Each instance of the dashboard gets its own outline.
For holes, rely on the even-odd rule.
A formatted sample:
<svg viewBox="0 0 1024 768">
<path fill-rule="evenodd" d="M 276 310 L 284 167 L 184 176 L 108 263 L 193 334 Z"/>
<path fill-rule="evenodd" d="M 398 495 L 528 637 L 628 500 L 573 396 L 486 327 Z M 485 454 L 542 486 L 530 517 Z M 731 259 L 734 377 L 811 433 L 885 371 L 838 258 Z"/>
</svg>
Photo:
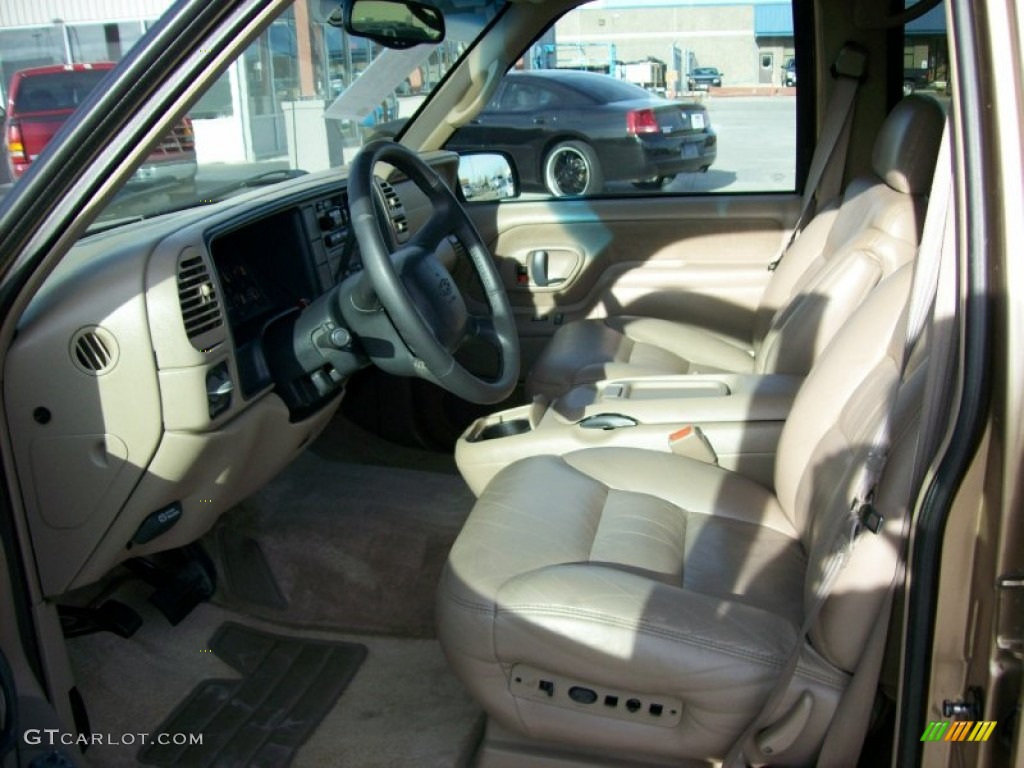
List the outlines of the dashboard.
<svg viewBox="0 0 1024 768">
<path fill-rule="evenodd" d="M 268 358 L 267 335 L 276 333 L 276 325 L 296 319 L 303 310 L 329 291 L 340 281 L 360 268 L 356 244 L 349 228 L 347 193 L 341 192 L 256 218 L 209 233 L 209 248 L 238 362 L 239 385 L 243 396 L 249 397 L 274 383 L 273 369 Z M 305 399 L 296 395 L 292 384 L 290 402 L 300 411 L 315 407 L 319 398 Z M 327 386 L 322 394 L 330 394 L 334 387 Z"/>
<path fill-rule="evenodd" d="M 54 270 L 24 312 L 5 365 L 3 384 L 19 478 L 30 484 L 22 493 L 44 594 L 57 595 L 97 580 L 124 559 L 188 544 L 203 536 L 222 514 L 272 478 L 319 434 L 338 408 L 349 376 L 371 363 L 340 314 L 339 288 L 361 278 L 362 264 L 350 223 L 347 182 L 334 171 L 302 176 L 213 204 L 142 221 L 83 238 Z M 405 242 L 432 212 L 426 196 L 407 180 L 394 178 L 376 183 L 380 229 L 393 246 Z M 442 152 L 427 160 L 449 184 L 455 185 L 457 156 Z M 456 251 L 441 257 L 451 263 Z"/>
</svg>

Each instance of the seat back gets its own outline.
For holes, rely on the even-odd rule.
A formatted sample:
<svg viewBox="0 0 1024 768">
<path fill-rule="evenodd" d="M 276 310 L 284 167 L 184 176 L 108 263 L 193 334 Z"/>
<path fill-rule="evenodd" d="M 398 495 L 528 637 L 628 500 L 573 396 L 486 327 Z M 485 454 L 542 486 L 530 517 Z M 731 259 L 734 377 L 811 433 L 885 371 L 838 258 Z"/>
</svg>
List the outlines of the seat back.
<svg viewBox="0 0 1024 768">
<path fill-rule="evenodd" d="M 901 379 L 906 301 L 910 290 L 912 265 L 908 263 L 883 280 L 844 326 L 803 383 L 779 441 L 774 486 L 780 505 L 799 533 L 808 559 L 804 590 L 805 611 L 809 608 L 829 557 L 836 518 L 848 514 L 855 496 L 858 471 L 866 460 L 896 387 L 896 403 L 889 457 L 876 504 L 888 520 L 880 535 L 864 537 L 850 562 L 835 583 L 809 634 L 813 645 L 829 662 L 852 672 L 865 645 L 902 547 L 901 523 L 906 507 L 916 436 L 916 424 L 923 391 L 925 367 L 915 357 Z"/>
<path fill-rule="evenodd" d="M 754 331 L 755 371 L 762 373 L 802 374 L 808 372 L 831 340 L 876 284 L 913 259 L 919 244 L 928 192 L 944 124 L 942 109 L 934 99 L 912 95 L 899 102 L 884 122 L 874 146 L 872 161 L 873 174 L 850 182 L 839 204 L 824 208 L 796 239 L 770 280 L 758 311 Z"/>
</svg>

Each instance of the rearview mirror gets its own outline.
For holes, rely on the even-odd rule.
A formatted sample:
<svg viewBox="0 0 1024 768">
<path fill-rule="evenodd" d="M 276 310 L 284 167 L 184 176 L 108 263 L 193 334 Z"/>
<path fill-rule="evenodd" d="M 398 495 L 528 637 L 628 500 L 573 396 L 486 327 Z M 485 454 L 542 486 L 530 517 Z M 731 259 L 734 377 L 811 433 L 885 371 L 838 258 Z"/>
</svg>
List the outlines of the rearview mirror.
<svg viewBox="0 0 1024 768">
<path fill-rule="evenodd" d="M 438 9 L 425 3 L 412 0 L 345 0 L 343 22 L 344 28 L 349 34 L 370 39 L 385 47 L 403 49 L 422 44 L 437 44 L 444 40 L 445 26 L 443 17 Z"/>
</svg>

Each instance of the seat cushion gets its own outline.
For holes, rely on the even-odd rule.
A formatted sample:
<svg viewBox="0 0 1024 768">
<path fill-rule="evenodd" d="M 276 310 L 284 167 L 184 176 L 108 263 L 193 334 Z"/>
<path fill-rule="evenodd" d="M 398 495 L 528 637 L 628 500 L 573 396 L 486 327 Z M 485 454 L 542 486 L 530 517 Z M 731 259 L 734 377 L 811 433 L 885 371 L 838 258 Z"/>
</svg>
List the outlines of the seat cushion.
<svg viewBox="0 0 1024 768">
<path fill-rule="evenodd" d="M 478 501 L 452 551 L 439 589 L 439 636 L 455 670 L 486 709 L 506 727 L 535 737 L 656 754 L 700 756 L 723 754 L 767 696 L 795 641 L 801 621 L 806 560 L 799 537 L 769 490 L 741 476 L 676 455 L 632 449 L 603 448 L 521 460 L 498 474 Z M 655 727 L 603 717 L 599 707 L 592 714 L 522 698 L 510 693 L 509 674 L 517 663 L 555 672 L 579 683 L 671 697 L 682 702 L 682 719 L 675 728 Z M 800 663 L 798 687 L 814 689 L 816 724 L 823 730 L 847 678 L 807 649 Z"/>
<path fill-rule="evenodd" d="M 753 353 L 749 346 L 699 327 L 661 319 L 617 316 L 602 319 L 573 322 L 558 330 L 533 367 L 527 381 L 527 393 L 532 397 L 539 395 L 552 399 L 579 384 L 624 377 L 728 372 L 742 373 L 752 372 L 754 367 Z"/>
</svg>

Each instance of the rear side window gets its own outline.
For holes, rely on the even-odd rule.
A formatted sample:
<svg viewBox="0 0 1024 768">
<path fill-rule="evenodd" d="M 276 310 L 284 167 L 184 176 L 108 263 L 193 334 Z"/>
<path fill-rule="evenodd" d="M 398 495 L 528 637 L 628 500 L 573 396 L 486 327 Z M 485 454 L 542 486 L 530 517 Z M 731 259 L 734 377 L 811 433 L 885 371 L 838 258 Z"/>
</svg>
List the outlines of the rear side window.
<svg viewBox="0 0 1024 768">
<path fill-rule="evenodd" d="M 532 83 L 515 82 L 509 84 L 505 90 L 498 108 L 499 110 L 520 111 L 534 110 L 547 107 L 556 102 L 556 96 L 550 89 L 536 85 Z"/>
<path fill-rule="evenodd" d="M 745 4 L 699 0 L 604 0 L 567 11 L 522 57 L 483 118 L 457 130 L 446 146 L 455 151 L 500 150 L 514 159 L 524 198 L 614 196 L 629 194 L 700 194 L 795 191 L 797 158 L 796 49 L 792 4 L 786 2 Z M 545 98 L 516 83 L 542 82 L 558 99 Z M 580 95 L 576 100 L 561 97 L 569 91 Z"/>
<path fill-rule="evenodd" d="M 74 110 L 107 74 L 104 70 L 90 70 L 88 71 L 64 71 L 25 77 L 21 79 L 14 96 L 15 102 L 14 106 L 17 113 L 22 113 L 51 110 Z"/>
</svg>

